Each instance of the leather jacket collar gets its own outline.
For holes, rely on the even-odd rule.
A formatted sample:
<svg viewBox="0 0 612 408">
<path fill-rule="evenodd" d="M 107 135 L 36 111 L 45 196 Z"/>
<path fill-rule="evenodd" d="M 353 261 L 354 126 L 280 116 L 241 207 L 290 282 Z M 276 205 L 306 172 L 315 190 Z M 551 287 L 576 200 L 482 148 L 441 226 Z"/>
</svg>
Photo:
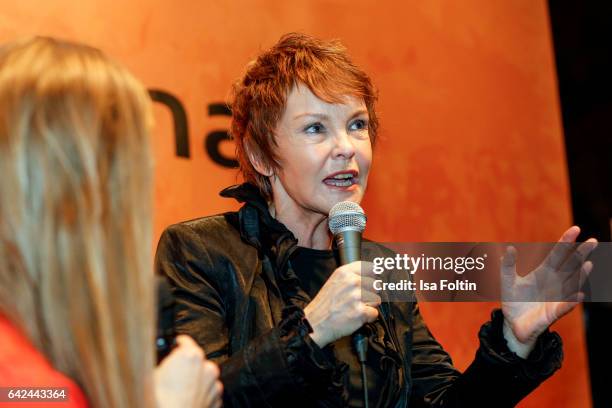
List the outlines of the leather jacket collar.
<svg viewBox="0 0 612 408">
<path fill-rule="evenodd" d="M 297 240 L 291 231 L 283 224 L 271 216 L 267 203 L 255 185 L 247 183 L 226 188 L 220 192 L 221 196 L 235 199 L 246 204 L 238 211 L 238 217 L 241 237 L 260 251 L 271 258 L 275 264 L 274 276 L 268 276 L 269 280 L 287 305 L 297 306 L 303 309 L 311 300 L 301 287 L 299 280 L 288 261 L 291 255 L 297 247 Z M 368 358 L 375 360 L 377 365 L 388 364 L 389 382 L 389 389 L 384 392 L 389 401 L 399 397 L 394 393 L 399 389 L 397 381 L 407 381 L 405 376 L 398 377 L 398 368 L 404 365 L 399 354 L 399 342 L 390 326 L 388 305 L 380 307 L 381 317 L 379 326 L 371 323 L 365 325 L 369 333 L 370 350 Z"/>
<path fill-rule="evenodd" d="M 250 183 L 231 186 L 219 192 L 222 197 L 233 198 L 246 204 L 238 211 L 238 219 L 241 237 L 271 259 L 275 266 L 274 271 L 274 276 L 268 276 L 270 282 L 278 284 L 279 293 L 287 304 L 297 305 L 302 309 L 310 300 L 307 294 L 301 289 L 298 278 L 292 268 L 288 267 L 290 257 L 297 247 L 298 241 L 290 230 L 283 224 L 271 216 L 267 203 L 256 186 Z"/>
<path fill-rule="evenodd" d="M 257 187 L 250 183 L 245 183 L 238 185 L 234 185 L 224 189 L 220 193 L 221 197 L 233 198 L 246 204 L 238 211 L 241 237 L 260 250 L 265 248 L 266 246 L 281 247 L 284 241 L 289 241 L 297 246 L 297 240 L 291 231 L 288 230 L 285 225 L 273 218 L 268 209 L 268 204 L 260 193 Z M 264 242 L 267 237 L 269 242 Z"/>
</svg>

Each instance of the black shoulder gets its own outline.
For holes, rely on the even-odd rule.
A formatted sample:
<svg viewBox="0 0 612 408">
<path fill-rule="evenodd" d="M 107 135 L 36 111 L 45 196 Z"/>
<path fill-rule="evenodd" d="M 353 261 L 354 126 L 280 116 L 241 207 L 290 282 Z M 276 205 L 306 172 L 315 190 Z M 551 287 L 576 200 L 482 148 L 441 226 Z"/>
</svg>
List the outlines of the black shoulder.
<svg viewBox="0 0 612 408">
<path fill-rule="evenodd" d="M 241 239 L 240 233 L 237 223 L 238 217 L 236 211 L 194 219 L 171 225 L 164 230 L 159 241 L 157 249 L 156 260 L 171 259 L 178 261 L 180 257 L 184 261 L 196 261 L 205 262 L 212 266 L 216 264 L 252 256 L 256 256 L 256 249 Z"/>
<path fill-rule="evenodd" d="M 171 225 L 163 232 L 157 247 L 155 259 L 155 270 L 157 274 L 167 277 L 181 287 L 192 287 L 191 292 L 198 292 L 200 287 L 213 287 L 217 293 L 227 296 L 237 293 L 248 293 L 259 264 L 259 254 L 256 248 L 242 240 L 238 229 L 232 218 L 237 217 L 237 213 L 226 213 L 191 220 Z"/>
<path fill-rule="evenodd" d="M 235 233 L 239 235 L 239 231 L 237 223 L 238 215 L 235 211 L 225 213 L 207 216 L 181 222 L 170 226 L 168 229 L 188 229 L 197 234 L 207 236 L 213 234 L 223 233 L 221 234 Z"/>
<path fill-rule="evenodd" d="M 221 236 L 225 239 L 235 238 L 240 236 L 237 224 L 237 215 L 236 211 L 208 216 L 202 217 L 185 221 L 168 226 L 162 233 L 162 238 L 167 237 L 175 240 L 177 239 L 181 241 L 185 238 L 193 239 L 198 238 L 205 241 Z"/>
</svg>

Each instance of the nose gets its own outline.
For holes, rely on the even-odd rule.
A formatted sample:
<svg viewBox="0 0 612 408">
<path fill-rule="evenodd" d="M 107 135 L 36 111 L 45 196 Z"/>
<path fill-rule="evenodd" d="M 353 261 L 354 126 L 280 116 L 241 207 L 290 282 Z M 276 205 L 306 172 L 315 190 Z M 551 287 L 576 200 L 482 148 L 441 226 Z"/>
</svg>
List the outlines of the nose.
<svg viewBox="0 0 612 408">
<path fill-rule="evenodd" d="M 340 159 L 351 159 L 355 154 L 355 147 L 353 141 L 346 131 L 340 131 L 336 133 L 333 139 L 334 146 L 332 152 L 332 157 Z"/>
</svg>

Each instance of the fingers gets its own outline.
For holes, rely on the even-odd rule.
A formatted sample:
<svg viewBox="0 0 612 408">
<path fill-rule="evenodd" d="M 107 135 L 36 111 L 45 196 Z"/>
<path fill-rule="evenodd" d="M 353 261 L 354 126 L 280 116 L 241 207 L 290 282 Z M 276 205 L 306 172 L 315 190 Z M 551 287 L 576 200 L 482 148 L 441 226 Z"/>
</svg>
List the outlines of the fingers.
<svg viewBox="0 0 612 408">
<path fill-rule="evenodd" d="M 361 302 L 362 302 L 366 305 L 374 307 L 378 306 L 382 303 L 382 299 L 381 298 L 377 293 L 369 291 L 363 290 L 361 292 Z"/>
<path fill-rule="evenodd" d="M 517 252 L 515 247 L 511 245 L 507 246 L 506 251 L 503 257 L 502 258 L 502 266 L 506 268 L 511 268 L 515 267 L 516 263 Z"/>
<path fill-rule="evenodd" d="M 585 261 L 582 265 L 578 273 L 574 273 L 568 278 L 564 280 L 563 284 L 562 295 L 562 299 L 549 299 L 554 300 L 577 301 L 581 302 L 583 300 L 576 300 L 581 292 L 584 300 L 584 294 L 583 292 L 585 284 L 591 272 L 594 264 L 590 261 Z"/>
<path fill-rule="evenodd" d="M 203 371 L 206 378 L 215 379 L 219 378 L 220 371 L 218 365 L 210 361 L 206 360 L 203 365 Z M 211 384 L 214 384 L 214 381 L 211 381 Z"/>
<path fill-rule="evenodd" d="M 582 289 L 592 269 L 592 263 L 586 259 L 598 245 L 597 239 L 591 238 L 580 244 L 574 243 L 579 234 L 580 230 L 577 226 L 573 226 L 565 232 L 553 249 L 547 257 L 544 264 L 558 273 L 553 279 L 561 281 L 562 289 L 561 295 L 563 299 L 570 299 L 573 301 L 577 299 L 578 294 Z M 568 310 L 563 310 L 565 314 L 576 305 L 572 305 Z"/>
<path fill-rule="evenodd" d="M 556 279 L 562 280 L 563 290 L 562 294 L 564 298 L 574 300 L 577 292 L 581 291 L 592 269 L 593 265 L 591 261 L 586 261 L 586 259 L 598 245 L 598 241 L 592 238 L 581 244 L 566 258 L 557 275 Z"/>
<path fill-rule="evenodd" d="M 369 323 L 375 321 L 378 317 L 379 313 L 377 308 L 365 305 L 364 304 L 362 311 L 364 318 L 364 323 Z"/>
<path fill-rule="evenodd" d="M 224 388 L 222 382 L 219 380 L 218 379 L 215 383 L 214 390 L 215 396 L 216 394 L 216 399 L 219 403 L 219 405 L 220 405 L 223 399 L 223 394 Z"/>
<path fill-rule="evenodd" d="M 545 260 L 545 264 L 550 267 L 554 269 L 558 269 L 561 265 L 567 256 L 575 247 L 575 245 L 571 245 L 576 239 L 580 233 L 580 228 L 576 226 L 573 226 L 566 230 L 551 251 Z"/>
<path fill-rule="evenodd" d="M 575 308 L 578 304 L 584 300 L 584 293 L 580 292 L 576 294 L 576 301 L 559 302 L 557 303 L 555 313 L 556 317 L 555 321 L 567 314 Z"/>
<path fill-rule="evenodd" d="M 368 293 L 376 294 L 377 292 L 374 286 L 376 280 L 372 278 L 366 277 L 364 277 L 360 279 L 360 288 L 363 294 Z"/>
<path fill-rule="evenodd" d="M 374 276 L 373 267 L 373 263 L 365 261 L 356 261 L 342 266 L 338 269 L 345 269 L 356 275 L 361 276 Z"/>
<path fill-rule="evenodd" d="M 516 279 L 516 265 L 517 253 L 516 248 L 510 245 L 506 249 L 506 251 L 501 260 L 501 272 L 502 294 L 504 298 L 508 297 L 510 295 L 506 292 L 510 291 L 513 286 Z"/>
<path fill-rule="evenodd" d="M 363 261 L 357 261 L 343 266 L 344 269 L 349 275 L 348 279 L 359 289 L 359 300 L 362 302 L 371 306 L 375 306 L 380 305 L 381 299 L 374 287 L 375 280 L 373 276 L 372 263 Z"/>
<path fill-rule="evenodd" d="M 183 345 L 189 346 L 190 344 L 195 343 L 193 339 L 190 336 L 181 334 L 176 336 L 176 342 L 179 347 Z"/>
<path fill-rule="evenodd" d="M 575 225 L 567 229 L 562 235 L 558 242 L 575 242 L 575 241 L 580 233 L 580 227 L 579 227 Z"/>
<path fill-rule="evenodd" d="M 203 360 L 205 357 L 204 351 L 202 349 L 190 336 L 184 335 L 178 335 L 176 338 L 177 346 L 171 353 L 179 354 L 184 357 L 186 357 L 195 361 Z"/>
<path fill-rule="evenodd" d="M 223 387 L 222 383 L 218 380 L 220 372 L 218 367 L 216 364 L 209 361 L 205 361 L 203 369 L 203 374 L 204 380 L 208 385 L 206 388 L 206 393 L 205 402 L 204 406 L 209 407 L 217 407 L 221 405 L 222 401 L 223 391 Z"/>
<path fill-rule="evenodd" d="M 177 350 L 189 359 L 191 363 L 197 363 L 198 368 L 192 372 L 193 376 L 198 380 L 195 382 L 201 384 L 200 398 L 203 403 L 201 406 L 208 407 L 220 407 L 222 403 L 223 388 L 222 384 L 219 380 L 220 370 L 218 365 L 206 359 L 203 351 L 191 337 L 182 335 L 176 337 L 178 345 Z"/>
<path fill-rule="evenodd" d="M 190 348 L 192 347 L 201 349 L 192 337 L 191 337 L 187 335 L 181 334 L 176 337 L 176 340 L 178 347 L 183 347 Z"/>
<path fill-rule="evenodd" d="M 581 268 L 579 283 L 579 287 L 581 291 L 583 287 L 591 272 L 593 267 L 593 263 L 590 261 L 585 261 Z"/>
<path fill-rule="evenodd" d="M 219 380 L 219 366 L 205 359 L 204 351 L 190 336 L 180 335 L 176 337 L 177 345 L 155 370 L 155 396 L 158 406 L 163 407 L 179 406 L 216 407 L 221 405 L 222 392 L 223 388 Z"/>
<path fill-rule="evenodd" d="M 590 238 L 590 239 L 580 244 L 564 261 L 560 271 L 566 274 L 572 274 L 579 270 L 584 263 L 586 259 L 597 246 L 598 242 L 594 238 Z"/>
</svg>

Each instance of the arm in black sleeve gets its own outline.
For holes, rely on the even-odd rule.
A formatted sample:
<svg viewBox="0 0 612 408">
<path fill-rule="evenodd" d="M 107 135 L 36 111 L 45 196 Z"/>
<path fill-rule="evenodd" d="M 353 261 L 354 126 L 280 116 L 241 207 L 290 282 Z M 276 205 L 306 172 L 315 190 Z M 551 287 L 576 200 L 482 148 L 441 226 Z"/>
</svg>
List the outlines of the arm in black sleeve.
<svg viewBox="0 0 612 408">
<path fill-rule="evenodd" d="M 208 358 L 221 366 L 221 380 L 224 385 L 224 403 L 226 407 L 277 406 L 290 397 L 303 394 L 315 397 L 323 393 L 331 406 L 335 405 L 335 397 L 340 398 L 343 390 L 339 363 L 329 358 L 308 336 L 311 329 L 304 317 L 302 310 L 296 307 L 288 307 L 283 312 L 283 318 L 278 327 L 272 328 L 250 341 L 240 350 L 231 350 L 230 337 L 226 314 L 227 288 L 224 283 L 237 277 L 220 276 L 200 236 L 187 225 L 178 224 L 168 228 L 161 237 L 156 254 L 156 272 L 166 276 L 173 287 L 177 303 L 176 310 L 176 332 L 192 336 L 206 352 Z"/>
<path fill-rule="evenodd" d="M 409 320 L 401 319 L 405 333 L 411 333 L 412 340 L 411 355 L 412 360 L 411 379 L 412 384 L 411 397 L 411 407 L 449 408 L 454 407 L 513 407 L 542 382 L 553 374 L 561 365 L 562 357 L 562 343 L 558 334 L 547 331 L 538 338 L 535 348 L 527 359 L 523 359 L 509 350 L 503 335 L 503 314 L 499 309 L 492 312 L 492 319 L 481 327 L 479 334 L 480 345 L 472 363 L 462 375 L 454 368 L 450 357 L 429 331 L 420 313 L 418 303 L 395 304 L 399 311 L 400 316 L 410 313 Z M 412 331 L 406 326 L 411 319 Z"/>
</svg>

